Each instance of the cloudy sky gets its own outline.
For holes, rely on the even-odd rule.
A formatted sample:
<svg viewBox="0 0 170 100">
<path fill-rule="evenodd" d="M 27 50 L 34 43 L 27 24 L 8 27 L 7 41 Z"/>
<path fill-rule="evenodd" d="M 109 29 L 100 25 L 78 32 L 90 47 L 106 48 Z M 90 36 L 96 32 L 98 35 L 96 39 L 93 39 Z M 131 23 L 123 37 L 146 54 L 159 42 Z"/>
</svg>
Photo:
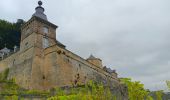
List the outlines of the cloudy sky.
<svg viewBox="0 0 170 100">
<path fill-rule="evenodd" d="M 145 84 L 145 88 L 148 88 L 152 90 L 156 90 L 161 89 L 166 90 L 166 86 L 165 81 L 170 79 L 170 37 L 170 5 L 170 0 L 43 0 L 44 4 L 43 5 L 46 11 L 45 12 L 48 17 L 49 21 L 59 26 L 57 33 L 57 39 L 61 42 L 66 45 L 68 49 L 81 56 L 87 58 L 91 54 L 102 59 L 103 60 L 103 64 L 107 66 L 117 70 L 119 77 L 131 77 L 133 80 L 140 81 Z M 37 0 L 1 0 L 0 7 L 0 19 L 4 19 L 15 23 L 17 19 L 29 20 L 34 12 L 34 9 L 37 5 Z"/>
</svg>

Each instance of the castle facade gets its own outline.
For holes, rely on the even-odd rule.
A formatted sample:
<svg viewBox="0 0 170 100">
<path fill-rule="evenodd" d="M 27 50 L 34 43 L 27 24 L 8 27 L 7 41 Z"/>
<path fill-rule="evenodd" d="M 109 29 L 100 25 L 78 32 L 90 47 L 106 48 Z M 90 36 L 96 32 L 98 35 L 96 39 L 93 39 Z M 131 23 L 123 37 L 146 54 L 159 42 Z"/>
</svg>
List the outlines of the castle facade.
<svg viewBox="0 0 170 100">
<path fill-rule="evenodd" d="M 91 80 L 98 82 L 101 82 L 108 85 L 114 85 L 118 87 L 121 85 L 119 80 L 115 71 L 105 67 L 102 64 L 102 60 L 91 55 L 88 59 L 84 59 L 77 55 L 66 49 L 66 46 L 59 42 L 56 38 L 56 31 L 58 27 L 52 23 L 47 20 L 47 16 L 44 13 L 44 9 L 41 1 L 38 1 L 39 6 L 35 8 L 36 12 L 33 15 L 30 20 L 23 24 L 21 30 L 21 35 L 20 50 L 14 50 L 15 53 L 5 58 L 2 56 L 6 53 L 9 53 L 6 48 L 0 51 L 1 55 L 0 66 L 0 72 L 4 71 L 5 69 L 9 68 L 9 72 L 8 79 L 15 78 L 17 84 L 26 89 L 30 89 L 47 90 L 54 87 L 60 87 L 71 86 L 79 84 L 82 85 Z"/>
</svg>

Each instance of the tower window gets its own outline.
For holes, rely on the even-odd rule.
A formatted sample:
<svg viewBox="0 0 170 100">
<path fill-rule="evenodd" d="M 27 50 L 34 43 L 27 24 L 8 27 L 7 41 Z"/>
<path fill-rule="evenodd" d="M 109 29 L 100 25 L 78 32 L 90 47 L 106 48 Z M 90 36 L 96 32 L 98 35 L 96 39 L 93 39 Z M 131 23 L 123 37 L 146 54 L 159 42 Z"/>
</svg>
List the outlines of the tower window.
<svg viewBox="0 0 170 100">
<path fill-rule="evenodd" d="M 26 42 L 25 45 L 25 49 L 29 48 L 28 47 L 28 42 Z"/>
<path fill-rule="evenodd" d="M 43 48 L 45 48 L 49 47 L 49 41 L 47 37 L 43 37 Z"/>
<path fill-rule="evenodd" d="M 43 27 L 43 33 L 47 34 L 49 32 L 49 28 L 47 27 Z"/>
<path fill-rule="evenodd" d="M 25 46 L 28 46 L 28 42 L 27 43 L 26 41 Z"/>
</svg>

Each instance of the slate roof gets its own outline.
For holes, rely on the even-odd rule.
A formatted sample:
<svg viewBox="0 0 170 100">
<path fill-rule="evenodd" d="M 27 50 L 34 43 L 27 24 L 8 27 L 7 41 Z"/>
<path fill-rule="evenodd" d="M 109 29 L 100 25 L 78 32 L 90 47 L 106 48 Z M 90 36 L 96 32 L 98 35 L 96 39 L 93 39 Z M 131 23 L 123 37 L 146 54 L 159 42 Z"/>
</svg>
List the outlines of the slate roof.
<svg viewBox="0 0 170 100">
<path fill-rule="evenodd" d="M 45 20 L 47 20 L 47 17 L 44 13 L 45 9 L 41 6 L 42 4 L 42 2 L 40 1 L 38 2 L 39 6 L 35 8 L 36 12 L 31 16 L 35 16 Z"/>
<path fill-rule="evenodd" d="M 95 57 L 91 54 L 89 58 L 87 59 L 96 59 L 96 57 Z"/>
</svg>

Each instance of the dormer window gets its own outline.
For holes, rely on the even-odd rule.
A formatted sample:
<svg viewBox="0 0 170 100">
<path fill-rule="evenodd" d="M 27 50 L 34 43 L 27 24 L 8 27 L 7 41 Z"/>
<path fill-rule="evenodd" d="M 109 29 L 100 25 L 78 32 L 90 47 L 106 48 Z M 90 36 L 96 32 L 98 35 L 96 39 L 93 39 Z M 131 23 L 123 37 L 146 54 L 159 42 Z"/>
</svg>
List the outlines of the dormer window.
<svg viewBox="0 0 170 100">
<path fill-rule="evenodd" d="M 47 34 L 49 32 L 49 28 L 47 27 L 43 27 L 43 33 Z"/>
</svg>

